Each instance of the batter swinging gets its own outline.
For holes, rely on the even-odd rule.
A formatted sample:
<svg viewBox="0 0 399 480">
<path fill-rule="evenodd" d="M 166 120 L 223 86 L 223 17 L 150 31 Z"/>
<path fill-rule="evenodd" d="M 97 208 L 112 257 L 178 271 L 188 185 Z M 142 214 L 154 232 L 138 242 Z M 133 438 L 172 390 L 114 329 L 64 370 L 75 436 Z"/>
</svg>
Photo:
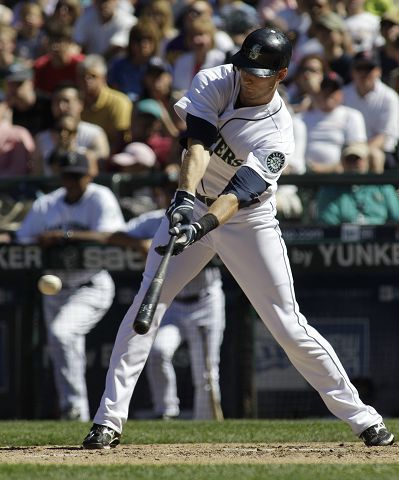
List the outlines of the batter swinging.
<svg viewBox="0 0 399 480">
<path fill-rule="evenodd" d="M 138 377 L 144 365 L 165 309 L 184 285 L 197 274 L 216 252 L 238 282 L 270 332 L 283 348 L 296 368 L 319 393 L 330 411 L 349 425 L 368 446 L 392 445 L 395 436 L 386 429 L 381 417 L 374 408 L 363 403 L 330 344 L 309 324 L 301 313 L 295 298 L 293 282 L 285 245 L 276 219 L 275 195 L 276 183 L 294 148 L 292 120 L 277 91 L 278 84 L 286 77 L 291 56 L 291 46 L 285 34 L 273 29 L 261 28 L 249 34 L 238 53 L 233 56 L 232 63 L 201 71 L 196 75 L 188 92 L 175 105 L 176 112 L 187 122 L 187 149 L 183 158 L 178 190 L 154 239 L 145 270 L 140 290 L 121 324 L 110 362 L 105 391 L 91 429 L 83 443 L 84 448 L 110 448 L 119 443 L 123 425 L 127 418 L 130 399 Z M 169 232 L 178 236 L 173 259 L 170 264 L 160 302 L 150 331 L 145 336 L 137 336 L 131 327 L 139 306 L 160 261 L 160 255 L 169 237 Z"/>
</svg>

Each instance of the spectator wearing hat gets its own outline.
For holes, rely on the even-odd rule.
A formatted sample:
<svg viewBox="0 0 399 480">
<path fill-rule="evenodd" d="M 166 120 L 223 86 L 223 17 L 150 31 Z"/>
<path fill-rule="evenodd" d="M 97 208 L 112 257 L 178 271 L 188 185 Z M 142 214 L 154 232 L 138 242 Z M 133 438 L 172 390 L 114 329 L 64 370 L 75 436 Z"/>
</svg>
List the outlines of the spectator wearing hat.
<svg viewBox="0 0 399 480">
<path fill-rule="evenodd" d="M 157 158 L 154 151 L 147 144 L 139 142 L 132 142 L 127 145 L 121 153 L 116 154 L 111 157 L 111 168 L 119 172 L 136 175 L 150 174 L 157 165 Z M 154 195 L 152 187 L 141 187 L 134 190 L 132 194 L 128 197 L 120 197 L 119 202 L 125 214 L 125 217 L 136 217 L 141 214 L 155 209 L 157 206 L 154 200 Z"/>
<path fill-rule="evenodd" d="M 398 168 L 395 150 L 399 137 L 399 104 L 398 95 L 395 91 L 380 80 L 381 72 L 378 54 L 374 51 L 365 51 L 357 53 L 354 58 L 352 68 L 352 82 L 344 88 L 344 104 L 361 112 L 364 118 L 370 154 L 375 167 L 381 166 L 380 170 Z"/>
<path fill-rule="evenodd" d="M 152 99 L 157 101 L 161 108 L 163 125 L 165 134 L 175 138 L 179 135 L 179 133 L 185 130 L 185 123 L 177 115 L 173 107 L 176 100 L 173 96 L 172 87 L 173 76 L 171 67 L 163 60 L 159 57 L 152 57 L 149 61 L 142 78 L 142 92 L 141 99 Z"/>
<path fill-rule="evenodd" d="M 344 82 L 347 83 L 351 80 L 350 73 L 350 68 L 353 55 L 353 47 L 351 38 L 348 32 L 344 21 L 338 14 L 331 12 L 323 15 L 316 19 L 313 24 L 313 32 L 315 37 L 323 48 L 324 56 L 329 65 L 330 69 L 340 75 Z"/>
<path fill-rule="evenodd" d="M 108 60 L 121 53 L 128 45 L 129 33 L 132 27 L 137 21 L 135 16 L 127 11 L 118 8 L 118 0 L 93 0 L 92 4 L 86 8 L 78 19 L 74 27 L 74 40 L 81 46 L 85 54 L 95 54 L 102 55 Z"/>
<path fill-rule="evenodd" d="M 72 31 L 71 27 L 65 26 L 60 26 L 55 22 L 49 22 L 46 28 L 48 40 L 48 53 L 38 58 L 34 63 L 34 81 L 37 90 L 50 96 L 58 85 L 65 82 L 77 83 L 77 68 L 84 58 L 83 54 L 77 52 L 77 45 L 72 39 Z"/>
<path fill-rule="evenodd" d="M 81 116 L 83 108 L 83 103 L 77 87 L 72 84 L 62 84 L 57 87 L 52 96 L 51 101 L 51 108 L 52 116 L 54 120 L 51 126 L 38 132 L 35 137 L 36 147 L 35 155 L 36 159 L 35 164 L 37 169 L 37 173 L 43 175 L 51 175 L 54 173 L 49 163 L 50 156 L 56 147 L 59 140 L 59 132 L 57 128 L 57 123 L 60 118 L 66 115 L 71 116 L 75 119 L 76 127 L 76 134 L 74 138 L 76 142 L 76 148 L 88 152 L 99 170 L 104 170 L 110 153 L 110 148 L 106 134 L 100 126 L 81 120 Z"/>
<path fill-rule="evenodd" d="M 35 89 L 33 79 L 33 70 L 29 67 L 20 63 L 16 63 L 9 66 L 5 74 L 4 81 L 4 89 L 8 105 L 12 111 L 13 124 L 27 128 L 33 137 L 40 131 L 49 127 L 52 123 L 52 118 L 50 104 L 50 100 L 47 95 L 43 95 Z"/>
<path fill-rule="evenodd" d="M 140 20 L 137 24 L 132 27 L 129 37 L 129 42 L 126 55 L 122 57 L 117 57 L 111 64 L 108 70 L 108 83 L 110 87 L 121 91 L 127 95 L 132 101 L 136 101 L 138 97 L 142 94 L 142 78 L 147 68 L 149 60 L 156 55 L 159 49 L 159 35 L 156 24 L 150 19 Z"/>
<path fill-rule="evenodd" d="M 399 200 L 395 188 L 391 185 L 376 185 L 354 184 L 355 185 L 331 186 L 324 186 L 319 189 L 316 199 L 317 220 L 321 223 L 329 225 L 339 225 L 343 223 L 374 225 L 382 225 L 390 222 L 396 224 L 399 219 Z M 348 145 L 342 152 L 342 166 L 343 172 L 356 173 L 360 175 L 368 173 L 369 169 L 369 149 L 366 143 Z"/>
<path fill-rule="evenodd" d="M 95 269 L 76 270 L 71 271 L 59 270 L 46 271 L 58 276 L 62 281 L 62 289 L 58 294 L 51 296 L 43 295 L 42 300 L 50 356 L 52 361 L 61 419 L 88 421 L 90 417 L 88 398 L 85 377 L 86 355 L 85 350 L 85 336 L 102 318 L 112 304 L 115 290 L 113 281 L 107 270 Z M 62 187 L 37 199 L 16 233 L 16 240 L 20 243 L 37 243 L 44 248 L 78 242 L 95 241 L 99 233 L 112 232 L 119 229 L 124 230 L 125 224 L 117 199 L 109 188 L 92 183 L 89 161 L 85 155 L 74 152 L 67 152 L 59 160 Z"/>
<path fill-rule="evenodd" d="M 222 8 L 221 12 L 225 31 L 227 32 L 233 41 L 234 45 L 233 49 L 227 52 L 224 63 L 230 63 L 231 58 L 241 47 L 244 40 L 248 34 L 260 26 L 259 19 L 256 10 L 248 5 L 239 3 L 235 4 L 233 3 Z"/>
<path fill-rule="evenodd" d="M 139 142 L 147 144 L 155 152 L 157 160 L 157 168 L 164 169 L 169 163 L 173 163 L 175 159 L 173 154 L 174 150 L 174 139 L 169 135 L 165 133 L 165 129 L 163 119 L 164 112 L 159 102 L 154 99 L 149 98 L 141 100 L 135 104 L 132 115 L 131 128 L 131 137 L 133 142 Z"/>
<path fill-rule="evenodd" d="M 366 132 L 363 116 L 360 112 L 342 104 L 343 94 L 342 90 L 343 80 L 334 72 L 330 72 L 321 83 L 319 92 L 312 95 L 313 108 L 303 113 L 302 117 L 307 129 L 307 144 L 305 153 L 307 169 L 316 173 L 342 172 L 342 168 L 340 160 L 342 149 L 349 144 L 367 141 Z"/>
<path fill-rule="evenodd" d="M 29 131 L 23 127 L 12 124 L 12 113 L 6 101 L 6 98 L 3 92 L 0 92 L 0 176 L 3 177 L 21 175 L 27 175 L 32 172 L 33 164 L 34 141 Z"/>
<path fill-rule="evenodd" d="M 391 72 L 399 67 L 399 8 L 389 10 L 381 16 L 380 27 L 381 34 L 384 40 L 384 44 L 378 48 L 378 52 L 380 60 L 381 72 L 381 80 L 388 85 L 390 81 Z"/>
<path fill-rule="evenodd" d="M 211 3 L 204 0 L 195 0 L 184 7 L 179 18 L 177 19 L 176 23 L 179 28 L 180 32 L 176 37 L 169 41 L 166 46 L 165 57 L 169 64 L 173 66 L 178 57 L 184 53 L 189 52 L 191 48 L 188 43 L 189 34 L 192 28 L 193 22 L 199 19 L 204 20 L 213 21 L 213 9 Z M 228 34 L 224 31 L 216 28 L 214 36 L 214 42 L 215 48 L 225 53 L 225 54 L 233 49 L 234 49 L 234 43 Z"/>
<path fill-rule="evenodd" d="M 84 121 L 98 125 L 103 128 L 107 136 L 110 147 L 111 154 L 117 153 L 129 140 L 132 107 L 132 103 L 128 96 L 121 92 L 109 87 L 107 83 L 107 67 L 104 58 L 99 55 L 88 55 L 80 65 L 78 71 L 79 83 L 79 87 L 83 100 L 84 107 L 81 116 Z"/>
</svg>

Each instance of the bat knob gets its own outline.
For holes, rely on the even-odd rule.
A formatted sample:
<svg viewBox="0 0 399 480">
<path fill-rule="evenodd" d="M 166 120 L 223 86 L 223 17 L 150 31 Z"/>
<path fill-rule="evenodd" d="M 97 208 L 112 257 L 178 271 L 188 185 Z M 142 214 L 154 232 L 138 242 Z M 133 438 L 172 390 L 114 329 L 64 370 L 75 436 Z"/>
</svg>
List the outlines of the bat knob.
<svg viewBox="0 0 399 480">
<path fill-rule="evenodd" d="M 147 334 L 150 328 L 150 322 L 146 321 L 141 321 L 139 322 L 134 322 L 133 327 L 134 330 L 137 334 L 142 335 Z"/>
</svg>

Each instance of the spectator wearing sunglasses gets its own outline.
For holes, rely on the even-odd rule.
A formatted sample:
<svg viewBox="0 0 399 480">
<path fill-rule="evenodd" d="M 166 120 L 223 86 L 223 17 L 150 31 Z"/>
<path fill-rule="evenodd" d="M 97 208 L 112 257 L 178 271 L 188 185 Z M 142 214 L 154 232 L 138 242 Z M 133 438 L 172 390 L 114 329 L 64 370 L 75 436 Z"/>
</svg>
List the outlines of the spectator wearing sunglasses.
<svg viewBox="0 0 399 480">
<path fill-rule="evenodd" d="M 397 168 L 398 164 L 395 152 L 399 137 L 399 102 L 397 93 L 391 88 L 383 83 L 380 79 L 381 75 L 380 60 L 378 54 L 374 51 L 365 51 L 357 53 L 354 58 L 352 66 L 352 75 L 353 81 L 343 89 L 344 95 L 344 104 L 360 111 L 363 115 L 366 127 L 367 140 L 370 150 L 371 161 L 376 172 L 381 172 L 388 169 Z"/>
</svg>

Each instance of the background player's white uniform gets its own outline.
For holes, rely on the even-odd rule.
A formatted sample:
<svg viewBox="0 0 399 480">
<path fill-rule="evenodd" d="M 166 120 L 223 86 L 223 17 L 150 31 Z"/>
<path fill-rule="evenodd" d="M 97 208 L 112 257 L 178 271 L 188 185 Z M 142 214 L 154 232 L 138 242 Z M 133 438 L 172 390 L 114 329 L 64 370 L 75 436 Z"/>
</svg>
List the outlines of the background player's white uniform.
<svg viewBox="0 0 399 480">
<path fill-rule="evenodd" d="M 153 252 L 153 247 L 167 244 L 169 223 L 165 217 L 154 239 L 148 258 L 141 288 L 121 324 L 111 358 L 104 395 L 94 420 L 96 424 L 110 427 L 120 433 L 127 416 L 131 395 L 154 339 L 161 319 L 168 305 L 184 285 L 197 274 L 216 252 L 237 281 L 269 330 L 285 350 L 292 363 L 319 393 L 331 412 L 349 424 L 356 435 L 382 420 L 381 416 L 371 407 L 363 403 L 330 344 L 311 326 L 300 312 L 294 294 L 293 281 L 286 249 L 276 218 L 274 193 L 281 171 L 294 148 L 292 122 L 290 116 L 277 91 L 269 104 L 263 106 L 234 108 L 240 90 L 239 73 L 231 64 L 198 72 L 188 93 L 174 107 L 183 119 L 188 112 L 209 122 L 219 130 L 219 137 L 213 145 L 209 164 L 199 187 L 199 194 L 215 199 L 240 167 L 245 166 L 257 172 L 270 186 L 260 197 L 260 201 L 240 210 L 224 224 L 213 230 L 171 260 L 152 327 L 146 335 L 141 336 L 134 333 L 132 324 L 144 295 L 162 258 Z M 196 199 L 193 222 L 197 220 L 207 212 L 206 204 Z"/>
<path fill-rule="evenodd" d="M 90 418 L 85 375 L 86 362 L 85 345 L 85 335 L 99 322 L 111 305 L 114 297 L 114 283 L 108 272 L 104 270 L 99 271 L 77 270 L 72 271 L 53 270 L 45 272 L 55 274 L 62 279 L 63 288 L 57 295 L 51 296 L 43 295 L 43 310 L 47 331 L 47 340 L 53 365 L 55 380 L 61 412 L 67 418 L 76 418 L 86 422 Z M 65 203 L 65 189 L 61 188 L 37 199 L 16 234 L 17 241 L 24 243 L 35 243 L 40 233 L 52 230 L 86 230 L 108 232 L 125 229 L 125 223 L 117 200 L 111 190 L 106 187 L 95 184 L 89 184 L 83 196 L 78 202 L 71 204 Z"/>
<path fill-rule="evenodd" d="M 176 377 L 172 362 L 173 355 L 183 340 L 187 341 L 189 349 L 194 395 L 193 419 L 212 419 L 213 415 L 202 343 L 199 333 L 199 327 L 205 327 L 207 331 L 208 350 L 211 367 L 210 379 L 213 383 L 216 395 L 220 397 L 219 380 L 219 370 L 220 350 L 225 324 L 225 304 L 220 271 L 218 267 L 210 265 L 202 270 L 194 279 L 190 281 L 176 297 L 167 310 L 151 350 L 146 366 L 147 376 L 151 390 L 154 409 L 157 415 L 176 416 L 180 413 L 176 382 Z M 163 209 L 145 213 L 129 221 L 127 225 L 126 233 L 132 237 L 144 239 L 153 238 L 165 213 Z"/>
</svg>

